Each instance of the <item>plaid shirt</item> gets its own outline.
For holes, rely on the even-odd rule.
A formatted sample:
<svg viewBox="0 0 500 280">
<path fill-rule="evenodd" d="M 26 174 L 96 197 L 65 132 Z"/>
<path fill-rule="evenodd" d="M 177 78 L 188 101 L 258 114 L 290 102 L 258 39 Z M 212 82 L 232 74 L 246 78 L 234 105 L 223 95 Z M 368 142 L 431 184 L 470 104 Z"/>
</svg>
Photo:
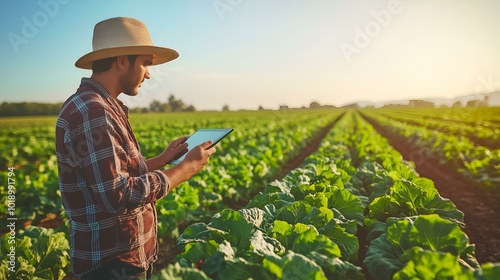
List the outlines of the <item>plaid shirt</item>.
<svg viewBox="0 0 500 280">
<path fill-rule="evenodd" d="M 101 85 L 89 78 L 83 78 L 79 89 L 64 104 L 56 122 L 56 146 L 59 175 L 59 184 L 62 197 L 62 202 L 70 222 L 70 255 L 74 275 L 80 276 L 89 272 L 116 258 L 137 267 L 147 268 L 149 264 L 157 259 L 157 215 L 155 207 L 155 201 L 165 196 L 169 190 L 168 177 L 160 171 L 149 171 L 128 120 L 128 108 L 120 101 L 111 97 Z"/>
</svg>

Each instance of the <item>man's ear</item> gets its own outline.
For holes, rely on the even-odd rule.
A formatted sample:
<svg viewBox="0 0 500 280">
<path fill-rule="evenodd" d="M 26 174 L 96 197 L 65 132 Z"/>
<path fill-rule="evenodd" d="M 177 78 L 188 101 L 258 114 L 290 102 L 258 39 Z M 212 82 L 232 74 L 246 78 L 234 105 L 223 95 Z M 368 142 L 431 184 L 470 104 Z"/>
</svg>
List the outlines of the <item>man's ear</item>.
<svg viewBox="0 0 500 280">
<path fill-rule="evenodd" d="M 127 56 L 125 55 L 121 55 L 123 56 L 117 56 L 116 59 L 116 67 L 120 70 L 127 70 L 129 67 L 130 62 L 129 61 Z"/>
</svg>

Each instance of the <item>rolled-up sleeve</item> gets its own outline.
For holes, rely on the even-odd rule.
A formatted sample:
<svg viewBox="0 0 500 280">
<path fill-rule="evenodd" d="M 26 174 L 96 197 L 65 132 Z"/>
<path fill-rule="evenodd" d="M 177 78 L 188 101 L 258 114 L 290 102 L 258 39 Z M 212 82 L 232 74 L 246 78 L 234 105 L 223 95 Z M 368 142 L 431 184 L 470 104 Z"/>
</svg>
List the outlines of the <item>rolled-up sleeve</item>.
<svg viewBox="0 0 500 280">
<path fill-rule="evenodd" d="M 128 132 L 123 130 L 113 118 L 103 108 L 94 108 L 84 114 L 78 115 L 83 119 L 73 122 L 79 125 L 68 131 L 65 139 L 66 145 L 71 146 L 70 150 L 74 151 L 74 158 L 88 186 L 92 189 L 92 193 L 108 213 L 119 213 L 139 207 L 146 204 L 152 203 L 168 194 L 169 179 L 162 171 L 148 171 L 145 161 Z"/>
</svg>

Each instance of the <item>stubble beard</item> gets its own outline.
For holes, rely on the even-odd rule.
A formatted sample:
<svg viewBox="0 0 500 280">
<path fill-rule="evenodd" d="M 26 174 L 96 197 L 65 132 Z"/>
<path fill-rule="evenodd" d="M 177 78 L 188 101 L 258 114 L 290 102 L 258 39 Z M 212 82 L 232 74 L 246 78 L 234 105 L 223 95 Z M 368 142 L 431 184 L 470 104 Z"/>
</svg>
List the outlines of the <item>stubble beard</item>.
<svg viewBox="0 0 500 280">
<path fill-rule="evenodd" d="M 123 93 L 126 95 L 130 96 L 134 96 L 138 95 L 138 86 L 136 82 L 135 84 L 134 78 L 135 78 L 133 66 L 131 65 L 128 70 L 127 73 L 123 74 L 120 78 L 120 84 L 122 85 Z"/>
</svg>

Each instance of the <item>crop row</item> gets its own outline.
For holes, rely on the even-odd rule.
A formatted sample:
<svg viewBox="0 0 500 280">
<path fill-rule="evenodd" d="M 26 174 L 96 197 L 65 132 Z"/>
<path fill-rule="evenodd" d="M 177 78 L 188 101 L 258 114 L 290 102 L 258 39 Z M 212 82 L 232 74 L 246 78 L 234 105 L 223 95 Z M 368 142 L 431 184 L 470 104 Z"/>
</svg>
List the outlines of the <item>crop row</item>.
<svg viewBox="0 0 500 280">
<path fill-rule="evenodd" d="M 456 276 L 465 279 L 493 279 L 498 275 L 498 265 L 484 265 L 480 267 L 474 257 L 474 247 L 460 228 L 463 224 L 463 214 L 448 200 L 440 197 L 431 180 L 418 177 L 409 163 L 403 162 L 399 153 L 391 148 L 385 139 L 381 137 L 357 115 L 350 115 L 341 119 L 323 143 L 318 152 L 308 158 L 305 165 L 292 171 L 281 180 L 269 183 L 263 192 L 256 195 L 245 208 L 238 211 L 225 209 L 214 215 L 209 223 L 197 223 L 188 227 L 177 240 L 182 252 L 177 257 L 177 263 L 161 271 L 156 278 L 175 277 L 195 279 L 362 279 L 366 276 L 378 279 L 405 279 L 409 278 L 430 279 L 442 279 Z M 360 241 L 369 243 L 365 258 L 359 254 Z M 359 234 L 359 228 L 368 233 L 366 239 Z M 360 263 L 368 269 L 363 273 Z"/>
<path fill-rule="evenodd" d="M 380 111 L 390 111 L 397 114 L 406 115 L 410 115 L 419 118 L 432 119 L 452 123 L 465 124 L 473 126 L 479 126 L 489 128 L 498 128 L 500 125 L 500 107 L 470 107 L 466 108 L 398 108 L 385 108 Z"/>
<path fill-rule="evenodd" d="M 425 118 L 424 115 L 407 114 L 392 110 L 384 109 L 376 112 L 394 120 L 406 123 L 412 125 L 432 130 L 436 130 L 446 134 L 451 134 L 459 137 L 462 136 L 466 137 L 473 141 L 478 146 L 484 146 L 490 149 L 500 149 L 500 126 L 495 127 L 491 126 L 487 126 L 468 124 L 456 122 L 452 122 L 441 119 L 435 119 Z"/>
<path fill-rule="evenodd" d="M 416 151 L 418 151 L 418 156 L 424 158 L 435 158 L 443 165 L 450 165 L 456 170 L 476 185 L 491 189 L 497 192 L 500 185 L 500 149 L 496 149 L 492 150 L 482 146 L 476 146 L 467 137 L 451 135 L 419 126 L 412 125 L 382 116 L 375 111 L 362 111 L 368 118 L 396 136 L 404 137 L 409 144 Z"/>
</svg>

